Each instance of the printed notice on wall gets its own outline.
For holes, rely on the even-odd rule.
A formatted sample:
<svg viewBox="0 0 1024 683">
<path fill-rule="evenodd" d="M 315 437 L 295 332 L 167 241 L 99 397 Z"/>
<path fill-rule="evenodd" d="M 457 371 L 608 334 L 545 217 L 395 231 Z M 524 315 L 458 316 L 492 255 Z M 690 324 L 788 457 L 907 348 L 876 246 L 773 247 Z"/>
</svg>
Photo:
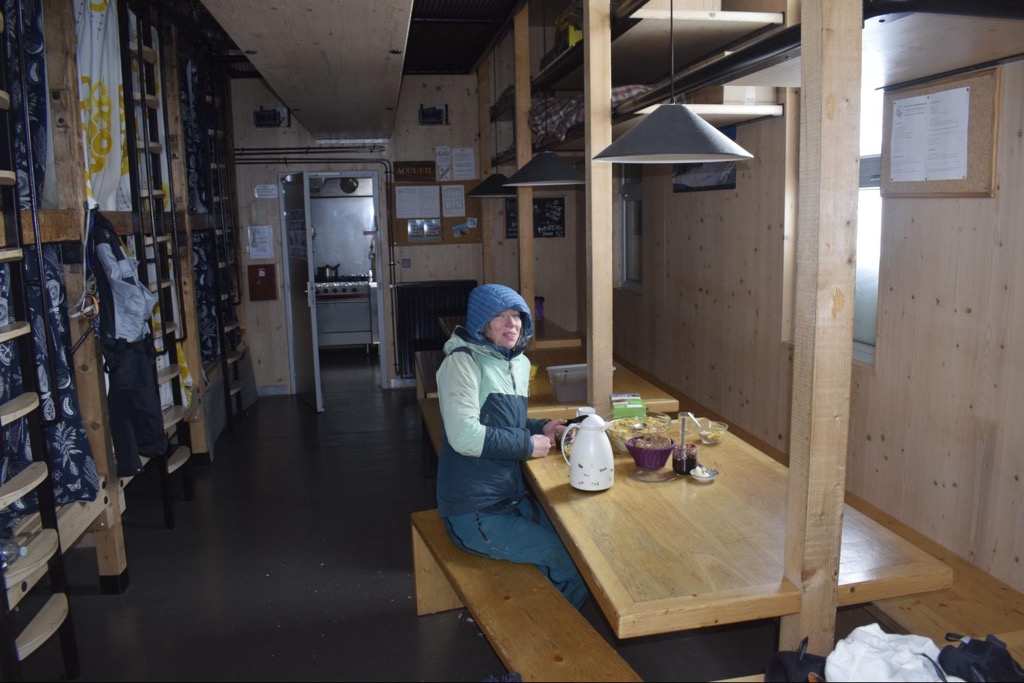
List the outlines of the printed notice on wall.
<svg viewBox="0 0 1024 683">
<path fill-rule="evenodd" d="M 443 212 L 443 217 L 461 217 L 466 215 L 466 209 L 464 187 L 461 184 L 457 185 L 442 186 Z"/>
<path fill-rule="evenodd" d="M 274 258 L 273 232 L 271 225 L 262 225 L 260 226 L 248 226 L 250 260 L 270 260 Z"/>
<path fill-rule="evenodd" d="M 453 148 L 451 151 L 451 158 L 453 179 L 457 181 L 475 179 L 477 176 L 475 166 L 475 161 L 474 148 L 470 147 L 464 148 Z"/>
<path fill-rule="evenodd" d="M 440 182 L 452 180 L 452 151 L 450 147 L 446 146 L 437 146 L 435 151 L 436 157 L 435 162 L 437 175 L 436 179 Z"/>
<path fill-rule="evenodd" d="M 895 181 L 961 180 L 967 177 L 968 119 L 970 100 L 970 87 L 962 87 L 893 101 L 890 159 L 890 180 Z"/>
<path fill-rule="evenodd" d="M 258 199 L 270 199 L 278 197 L 278 190 L 277 185 L 271 184 L 257 184 L 254 188 L 254 196 Z"/>
<path fill-rule="evenodd" d="M 440 201 L 439 186 L 435 185 L 421 186 L 396 187 L 396 217 L 401 218 L 431 218 L 440 217 Z"/>
</svg>

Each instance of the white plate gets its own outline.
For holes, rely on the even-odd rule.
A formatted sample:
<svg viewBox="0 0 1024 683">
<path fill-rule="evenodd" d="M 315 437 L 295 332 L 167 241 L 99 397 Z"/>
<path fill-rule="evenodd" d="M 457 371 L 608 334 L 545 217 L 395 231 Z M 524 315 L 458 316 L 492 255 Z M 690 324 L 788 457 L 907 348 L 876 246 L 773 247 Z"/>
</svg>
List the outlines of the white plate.
<svg viewBox="0 0 1024 683">
<path fill-rule="evenodd" d="M 690 472 L 692 479 L 701 482 L 709 482 L 714 480 L 719 474 L 718 470 L 711 468 L 703 468 L 707 475 L 708 476 L 698 476 L 697 471 L 699 471 L 695 468 Z"/>
</svg>

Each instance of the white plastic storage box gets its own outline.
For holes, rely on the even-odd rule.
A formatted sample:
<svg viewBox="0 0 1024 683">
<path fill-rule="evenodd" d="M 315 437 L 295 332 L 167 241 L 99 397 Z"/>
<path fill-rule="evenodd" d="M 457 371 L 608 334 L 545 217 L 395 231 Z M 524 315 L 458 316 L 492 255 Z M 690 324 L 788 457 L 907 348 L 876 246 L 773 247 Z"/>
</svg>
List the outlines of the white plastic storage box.
<svg viewBox="0 0 1024 683">
<path fill-rule="evenodd" d="M 562 403 L 585 403 L 587 396 L 587 364 L 573 364 L 567 365 L 549 366 L 547 369 L 554 396 L 555 401 Z"/>
</svg>

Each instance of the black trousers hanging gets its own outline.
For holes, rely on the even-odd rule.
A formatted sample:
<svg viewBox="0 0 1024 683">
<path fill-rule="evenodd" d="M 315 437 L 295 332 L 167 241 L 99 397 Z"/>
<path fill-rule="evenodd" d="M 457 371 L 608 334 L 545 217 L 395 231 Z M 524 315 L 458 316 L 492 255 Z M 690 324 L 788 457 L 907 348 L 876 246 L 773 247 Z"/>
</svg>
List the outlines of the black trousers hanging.
<svg viewBox="0 0 1024 683">
<path fill-rule="evenodd" d="M 163 419 L 158 388 L 155 381 L 153 347 L 151 338 L 147 335 L 144 339 L 131 343 L 120 342 L 113 348 L 104 340 L 104 356 L 107 362 L 109 377 L 108 404 L 111 433 L 118 467 L 118 476 L 131 476 L 141 473 L 143 469 L 140 457 L 161 457 L 165 455 L 168 443 L 163 427 Z"/>
</svg>

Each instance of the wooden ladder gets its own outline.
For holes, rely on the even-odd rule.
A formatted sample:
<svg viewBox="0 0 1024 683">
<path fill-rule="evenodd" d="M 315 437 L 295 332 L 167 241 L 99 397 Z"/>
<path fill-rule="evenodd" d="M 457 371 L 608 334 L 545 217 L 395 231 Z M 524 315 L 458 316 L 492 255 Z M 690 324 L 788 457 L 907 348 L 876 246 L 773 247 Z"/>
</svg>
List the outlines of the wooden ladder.
<svg viewBox="0 0 1024 683">
<path fill-rule="evenodd" d="M 125 102 L 134 102 L 134 114 L 125 121 L 129 152 L 134 230 L 134 252 L 140 263 L 140 279 L 158 298 L 159 320 L 154 310 L 153 340 L 156 353 L 155 378 L 161 394 L 164 428 L 170 440 L 165 457 L 158 458 L 166 529 L 175 527 L 172 473 L 182 470 L 183 498 L 190 501 L 193 494 L 191 471 L 187 466 L 191 451 L 178 345 L 185 337 L 181 276 L 175 266 L 177 248 L 185 239 L 184 231 L 179 229 L 173 205 L 174 189 L 167 158 L 165 141 L 169 138 L 166 93 L 163 82 L 160 30 L 162 22 L 155 6 L 144 0 L 119 0 L 118 13 L 122 46 L 122 65 Z"/>
<path fill-rule="evenodd" d="M 20 421 L 26 426 L 33 461 L 0 487 L 0 509 L 5 509 L 34 491 L 38 502 L 41 526 L 36 533 L 15 535 L 13 540 L 25 549 L 25 554 L 2 568 L 4 587 L 0 608 L 0 669 L 5 680 L 21 680 L 21 663 L 55 634 L 59 635 L 65 675 L 72 679 L 79 675 L 79 664 L 58 527 L 57 513 L 48 450 L 42 428 L 34 353 L 26 287 L 36 286 L 45 301 L 45 273 L 42 263 L 42 243 L 33 191 L 31 205 L 40 280 L 28 282 L 22 266 L 24 252 L 14 146 L 15 117 L 11 110 L 6 68 L 0 68 L 0 132 L 4 137 L 0 150 L 0 200 L 2 204 L 4 245 L 0 250 L 0 263 L 8 268 L 10 288 L 9 310 L 13 316 L 13 322 L 0 321 L 0 341 L 17 345 L 23 392 L 0 405 L 0 426 L 6 428 Z M 3 55 L 8 55 L 9 42 L 18 56 L 21 92 L 26 90 L 25 48 L 21 43 L 22 28 L 21 3 L 17 2 L 17 15 L 9 17 L 0 16 Z M 26 624 L 20 609 L 15 612 L 25 594 L 21 583 L 43 574 L 49 575 L 49 595 Z M 43 338 L 52 359 L 55 347 L 45 317 Z M 25 145 L 31 159 L 32 143 L 26 133 Z M 5 456 L 13 461 L 19 454 L 7 452 Z M 23 131 L 31 131 L 25 115 Z M 50 382 L 57 381 L 51 372 Z"/>
<path fill-rule="evenodd" d="M 240 363 L 246 350 L 240 316 L 240 292 L 233 185 L 231 181 L 233 170 L 230 163 L 228 128 L 228 99 L 224 91 L 224 81 L 218 69 L 209 69 L 205 78 L 206 93 L 205 98 L 209 113 L 208 146 L 211 198 L 210 217 L 213 230 L 218 274 L 215 281 L 219 325 L 220 355 L 225 401 L 227 430 L 232 431 L 234 418 L 241 413 L 243 407 L 241 394 L 242 382 Z"/>
</svg>

